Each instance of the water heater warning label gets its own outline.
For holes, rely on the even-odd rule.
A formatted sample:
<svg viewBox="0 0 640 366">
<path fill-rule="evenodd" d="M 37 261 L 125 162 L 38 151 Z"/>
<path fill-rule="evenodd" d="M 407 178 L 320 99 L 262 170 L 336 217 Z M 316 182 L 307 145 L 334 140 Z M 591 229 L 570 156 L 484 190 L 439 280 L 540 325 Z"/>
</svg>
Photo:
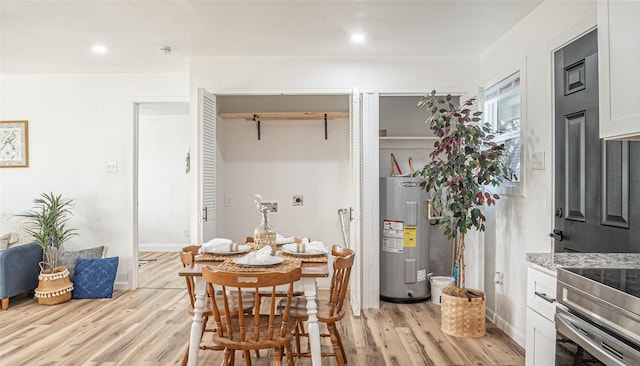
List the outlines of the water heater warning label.
<svg viewBox="0 0 640 366">
<path fill-rule="evenodd" d="M 383 237 L 382 244 L 382 251 L 389 252 L 399 253 L 403 253 L 403 241 L 404 240 L 395 238 Z"/>
<path fill-rule="evenodd" d="M 406 226 L 404 227 L 403 238 L 403 247 L 416 247 L 416 226 Z"/>
<path fill-rule="evenodd" d="M 389 220 L 384 220 L 383 223 L 383 230 L 388 231 L 386 230 L 395 231 L 402 231 L 404 227 L 404 223 L 403 221 Z"/>
<path fill-rule="evenodd" d="M 382 251 L 386 252 L 399 253 L 403 253 L 404 233 L 404 229 L 405 229 L 403 221 L 389 220 L 384 220 L 383 223 Z"/>
<path fill-rule="evenodd" d="M 426 274 L 426 270 L 424 269 L 417 271 L 417 282 L 426 281 L 427 277 Z"/>
</svg>

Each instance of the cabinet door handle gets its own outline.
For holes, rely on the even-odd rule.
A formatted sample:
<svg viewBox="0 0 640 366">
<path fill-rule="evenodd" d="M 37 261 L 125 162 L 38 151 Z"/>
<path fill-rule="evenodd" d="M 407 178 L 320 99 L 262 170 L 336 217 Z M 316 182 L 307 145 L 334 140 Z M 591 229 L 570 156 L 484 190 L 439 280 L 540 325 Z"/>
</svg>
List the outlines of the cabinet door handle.
<svg viewBox="0 0 640 366">
<path fill-rule="evenodd" d="M 535 295 L 550 303 L 554 303 L 556 300 L 557 299 L 551 298 L 545 293 L 541 293 L 536 291 L 537 292 L 534 292 Z"/>
</svg>

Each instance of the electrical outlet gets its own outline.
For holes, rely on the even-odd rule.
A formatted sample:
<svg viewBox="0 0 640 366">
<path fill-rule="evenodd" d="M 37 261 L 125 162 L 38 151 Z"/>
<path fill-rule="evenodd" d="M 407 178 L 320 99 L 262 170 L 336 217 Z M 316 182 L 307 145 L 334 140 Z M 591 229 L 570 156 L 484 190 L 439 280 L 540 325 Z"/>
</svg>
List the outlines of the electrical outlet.
<svg viewBox="0 0 640 366">
<path fill-rule="evenodd" d="M 293 195 L 293 206 L 303 206 L 303 195 Z"/>
<path fill-rule="evenodd" d="M 224 199 L 225 199 L 225 206 L 228 207 L 232 207 L 233 203 L 233 200 L 231 195 L 227 194 Z"/>
<path fill-rule="evenodd" d="M 185 238 L 186 237 L 189 237 L 190 233 L 190 231 L 188 230 L 184 230 L 183 234 Z"/>
<path fill-rule="evenodd" d="M 278 211 L 278 203 L 276 202 L 262 202 L 261 204 L 267 208 L 270 214 L 271 213 L 277 213 Z"/>
</svg>

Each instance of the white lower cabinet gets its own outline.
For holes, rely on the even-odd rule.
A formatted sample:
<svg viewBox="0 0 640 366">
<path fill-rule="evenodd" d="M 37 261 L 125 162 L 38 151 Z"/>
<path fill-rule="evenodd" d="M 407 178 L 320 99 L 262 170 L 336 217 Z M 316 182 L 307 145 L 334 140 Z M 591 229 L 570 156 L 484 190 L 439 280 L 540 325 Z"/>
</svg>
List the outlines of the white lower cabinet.
<svg viewBox="0 0 640 366">
<path fill-rule="evenodd" d="M 555 364 L 555 324 L 530 308 L 527 308 L 526 329 L 526 366 L 549 366 Z"/>
<path fill-rule="evenodd" d="M 554 320 L 555 310 L 556 277 L 554 272 L 545 269 L 536 265 L 532 265 L 528 268 L 527 281 L 527 301 L 526 324 L 526 358 L 525 356 L 526 366 L 547 366 L 555 364 L 555 347 L 556 333 Z"/>
</svg>

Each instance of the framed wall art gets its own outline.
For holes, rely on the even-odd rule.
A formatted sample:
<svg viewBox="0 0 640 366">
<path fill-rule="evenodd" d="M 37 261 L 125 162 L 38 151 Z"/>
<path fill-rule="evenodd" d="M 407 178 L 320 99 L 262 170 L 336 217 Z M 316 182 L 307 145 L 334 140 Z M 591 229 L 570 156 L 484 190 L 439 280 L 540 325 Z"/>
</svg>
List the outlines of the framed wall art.
<svg viewBox="0 0 640 366">
<path fill-rule="evenodd" d="M 28 167 L 28 121 L 24 120 L 25 121 L 0 121 L 0 168 L 21 167 Z"/>
</svg>

